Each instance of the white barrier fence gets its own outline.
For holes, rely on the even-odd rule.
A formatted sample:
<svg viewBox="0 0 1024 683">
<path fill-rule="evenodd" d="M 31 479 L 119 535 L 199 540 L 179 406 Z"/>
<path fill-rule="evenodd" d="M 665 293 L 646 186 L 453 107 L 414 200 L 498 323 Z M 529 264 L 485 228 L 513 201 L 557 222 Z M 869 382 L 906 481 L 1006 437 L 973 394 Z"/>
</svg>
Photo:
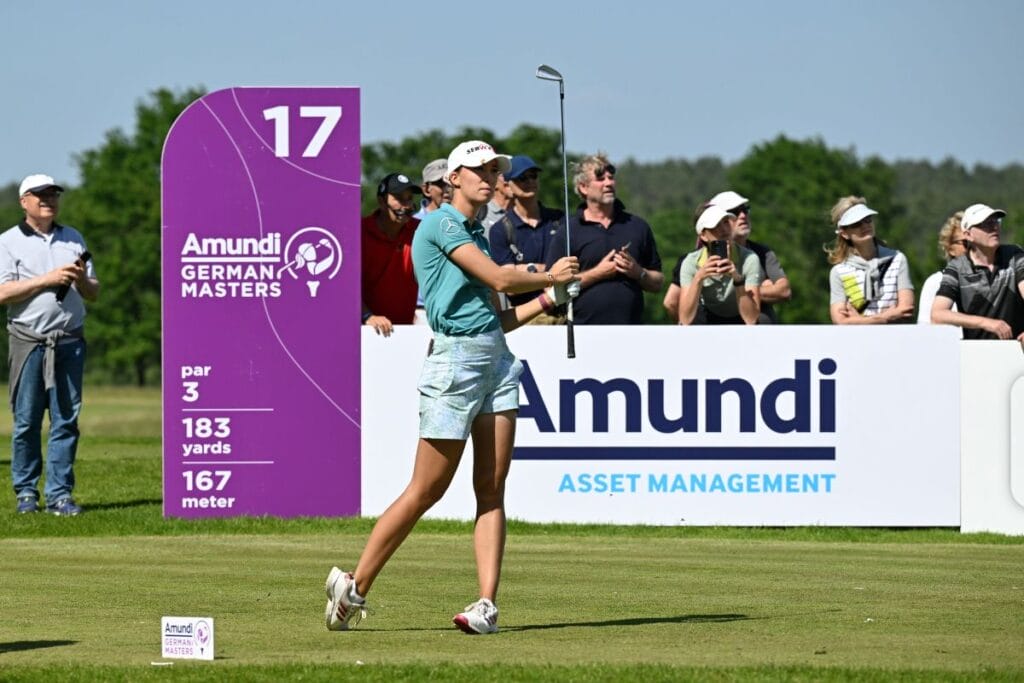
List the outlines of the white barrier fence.
<svg viewBox="0 0 1024 683">
<path fill-rule="evenodd" d="M 1014 342 L 994 343 L 1000 358 L 988 358 L 987 345 L 962 343 L 953 327 L 907 325 L 884 329 L 823 326 L 782 326 L 758 328 L 577 327 L 577 359 L 565 359 L 565 328 L 531 326 L 508 335 L 511 350 L 528 365 L 522 381 L 515 456 L 506 492 L 509 516 L 526 520 L 671 525 L 764 525 L 957 526 L 961 524 L 961 436 L 964 455 L 964 523 L 968 518 L 969 455 L 974 447 L 973 429 L 1002 430 L 1002 458 L 1007 465 L 1016 448 L 1017 500 L 1024 499 L 1024 433 L 1010 447 L 1008 411 L 998 425 L 965 410 L 962 435 L 960 398 L 979 390 L 972 356 L 985 356 L 985 371 L 1001 376 L 991 400 L 1011 403 L 1010 387 L 1021 373 L 1021 347 Z M 430 334 L 425 327 L 407 325 L 385 340 L 362 328 L 362 515 L 379 515 L 409 481 L 417 437 L 417 381 Z M 472 520 L 474 510 L 471 480 L 472 449 L 469 445 L 452 488 L 429 516 Z M 1024 415 L 1024 380 L 1014 392 L 1017 416 Z M 978 516 L 980 527 L 1001 530 L 989 517 Z M 1016 352 L 1017 369 L 1006 369 L 1011 350 Z"/>
</svg>

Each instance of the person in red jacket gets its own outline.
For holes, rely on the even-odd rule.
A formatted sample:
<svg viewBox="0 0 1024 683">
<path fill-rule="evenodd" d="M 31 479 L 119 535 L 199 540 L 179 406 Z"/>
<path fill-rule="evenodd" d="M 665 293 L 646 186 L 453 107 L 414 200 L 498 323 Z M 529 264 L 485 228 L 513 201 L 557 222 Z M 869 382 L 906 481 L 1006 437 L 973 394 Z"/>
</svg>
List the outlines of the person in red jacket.
<svg viewBox="0 0 1024 683">
<path fill-rule="evenodd" d="M 377 209 L 362 219 L 362 323 L 373 327 L 376 332 L 386 337 L 390 336 L 395 324 L 412 324 L 414 320 L 418 288 L 413 271 L 411 251 L 412 239 L 420 220 L 413 218 L 416 194 L 422 194 L 422 190 L 405 175 L 393 172 L 381 180 L 377 188 Z"/>
</svg>

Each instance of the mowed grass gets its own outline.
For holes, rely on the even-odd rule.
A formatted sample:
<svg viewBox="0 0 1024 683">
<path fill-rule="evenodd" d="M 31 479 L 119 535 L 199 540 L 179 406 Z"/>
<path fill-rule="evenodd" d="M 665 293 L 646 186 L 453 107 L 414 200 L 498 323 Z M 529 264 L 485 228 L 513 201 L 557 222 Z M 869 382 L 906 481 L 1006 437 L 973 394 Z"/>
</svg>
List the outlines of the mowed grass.
<svg viewBox="0 0 1024 683">
<path fill-rule="evenodd" d="M 583 680 L 1021 680 L 1024 666 L 1024 541 L 991 535 L 960 535 L 955 530 L 765 529 L 707 529 L 511 524 L 500 603 L 502 632 L 492 637 L 468 637 L 451 628 L 450 616 L 476 597 L 470 525 L 452 522 L 424 521 L 385 569 L 370 596 L 371 616 L 350 633 L 329 633 L 323 627 L 323 580 L 332 563 L 352 567 L 373 520 L 302 519 L 166 520 L 161 517 L 159 395 L 152 391 L 87 390 L 77 494 L 87 513 L 75 519 L 14 515 L 12 499 L 0 511 L 0 679 L 35 680 L 220 680 Z M 216 661 L 153 666 L 160 659 L 159 624 L 163 615 L 212 616 L 216 621 Z M 10 492 L 9 457 L 4 454 L 0 484 Z"/>
</svg>

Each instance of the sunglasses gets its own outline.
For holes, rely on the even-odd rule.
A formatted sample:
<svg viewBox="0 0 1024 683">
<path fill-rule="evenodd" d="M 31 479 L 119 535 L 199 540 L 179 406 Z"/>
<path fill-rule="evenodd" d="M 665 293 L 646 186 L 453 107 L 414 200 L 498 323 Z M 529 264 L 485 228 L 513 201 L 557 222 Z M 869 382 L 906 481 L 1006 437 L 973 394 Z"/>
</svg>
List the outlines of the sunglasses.
<svg viewBox="0 0 1024 683">
<path fill-rule="evenodd" d="M 536 171 L 529 171 L 522 174 L 517 178 L 513 179 L 519 181 L 538 181 L 540 173 Z"/>
<path fill-rule="evenodd" d="M 46 189 L 48 190 L 37 191 L 33 191 L 29 193 L 36 197 L 43 199 L 47 199 L 60 198 L 63 192 L 53 189 Z"/>
<path fill-rule="evenodd" d="M 738 217 L 742 213 L 750 214 L 750 204 L 744 204 L 729 211 Z"/>
<path fill-rule="evenodd" d="M 868 226 L 873 224 L 873 217 L 869 216 L 855 223 L 845 227 L 846 230 L 857 229 Z"/>
<path fill-rule="evenodd" d="M 593 174 L 595 180 L 599 182 L 605 179 L 606 175 L 610 178 L 614 178 L 616 173 L 616 167 L 611 164 L 607 164 L 603 167 L 594 169 Z"/>
<path fill-rule="evenodd" d="M 972 228 L 980 229 L 985 232 L 994 232 L 1000 229 L 1002 222 L 1002 218 L 994 218 L 990 217 L 984 221 L 971 227 Z"/>
</svg>

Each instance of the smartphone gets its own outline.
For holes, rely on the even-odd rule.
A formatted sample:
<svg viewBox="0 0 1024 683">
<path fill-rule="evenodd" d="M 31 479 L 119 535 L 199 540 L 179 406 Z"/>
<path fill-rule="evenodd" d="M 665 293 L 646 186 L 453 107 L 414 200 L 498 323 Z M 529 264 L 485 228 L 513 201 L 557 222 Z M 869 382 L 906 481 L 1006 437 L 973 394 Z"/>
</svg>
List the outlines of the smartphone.
<svg viewBox="0 0 1024 683">
<path fill-rule="evenodd" d="M 631 241 L 628 241 L 627 243 L 617 249 L 618 252 L 626 252 L 631 246 Z"/>
<path fill-rule="evenodd" d="M 55 294 L 57 302 L 62 302 L 66 297 L 70 290 L 71 284 L 61 285 L 57 290 Z M 86 263 L 92 258 L 90 251 L 85 251 L 78 257 L 77 261 L 84 268 Z"/>
<path fill-rule="evenodd" d="M 713 240 L 709 245 L 708 250 L 710 255 L 718 256 L 724 259 L 728 259 L 728 243 L 724 240 Z"/>
</svg>

